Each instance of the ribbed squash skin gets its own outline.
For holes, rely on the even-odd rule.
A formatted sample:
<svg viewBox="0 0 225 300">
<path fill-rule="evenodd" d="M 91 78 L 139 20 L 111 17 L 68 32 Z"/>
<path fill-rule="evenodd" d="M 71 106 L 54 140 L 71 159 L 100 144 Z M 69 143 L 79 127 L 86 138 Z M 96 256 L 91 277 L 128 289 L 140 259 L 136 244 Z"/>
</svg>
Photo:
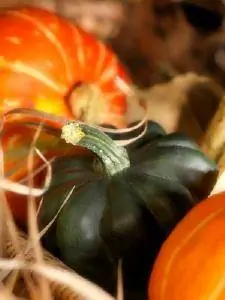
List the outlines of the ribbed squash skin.
<svg viewBox="0 0 225 300">
<path fill-rule="evenodd" d="M 161 245 L 171 231 L 193 206 L 208 195 L 216 179 L 218 170 L 216 164 L 202 153 L 196 144 L 185 136 L 179 133 L 167 134 L 156 124 L 149 123 L 148 131 L 143 139 L 131 147 L 127 153 L 124 148 L 120 148 L 110 139 L 95 129 L 80 125 L 85 131 L 84 137 L 77 145 L 83 146 L 96 153 L 99 159 L 96 163 L 96 155 L 85 157 L 81 154 L 62 157 L 56 160 L 52 166 L 53 175 L 51 185 L 49 189 L 44 196 L 39 216 L 39 225 L 41 230 L 54 218 L 61 206 L 62 208 L 54 223 L 43 238 L 43 245 L 79 273 L 100 285 L 111 292 L 115 292 L 117 265 L 119 259 L 123 260 L 123 271 L 126 299 L 132 299 L 132 294 L 137 293 L 139 299 L 144 299 L 150 270 Z"/>
</svg>

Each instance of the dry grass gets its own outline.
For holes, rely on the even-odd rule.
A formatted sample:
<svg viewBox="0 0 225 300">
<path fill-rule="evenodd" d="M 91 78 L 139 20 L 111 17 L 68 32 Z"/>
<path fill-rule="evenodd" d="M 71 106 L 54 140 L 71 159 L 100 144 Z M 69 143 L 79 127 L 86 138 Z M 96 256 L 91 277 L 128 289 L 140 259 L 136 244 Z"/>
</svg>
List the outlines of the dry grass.
<svg viewBox="0 0 225 300">
<path fill-rule="evenodd" d="M 30 299 L 34 300 L 39 299 L 47 300 L 54 299 L 64 299 L 69 300 L 76 299 L 99 300 L 111 300 L 115 299 L 100 288 L 71 270 L 44 250 L 40 243 L 40 238 L 45 233 L 55 220 L 57 215 L 52 221 L 42 232 L 39 232 L 37 224 L 37 214 L 38 208 L 35 207 L 34 197 L 42 195 L 48 187 L 51 180 L 51 165 L 35 146 L 41 131 L 41 125 L 36 132 L 29 152 L 28 165 L 29 174 L 28 179 L 29 185 L 27 186 L 21 183 L 15 183 L 4 177 L 4 153 L 2 149 L 2 145 L 0 145 L 0 200 L 0 279 L 1 283 L 0 288 L 0 299 Z M 10 210 L 6 201 L 5 190 L 12 191 L 28 196 L 28 232 L 27 236 L 20 232 L 15 224 Z M 45 183 L 42 189 L 37 189 L 33 187 L 33 178 L 32 167 L 34 154 L 38 154 L 42 159 L 47 170 L 47 174 Z M 123 300 L 123 295 L 121 267 L 120 264 L 118 274 L 118 300 Z M 70 195 L 64 202 L 64 206 Z"/>
</svg>

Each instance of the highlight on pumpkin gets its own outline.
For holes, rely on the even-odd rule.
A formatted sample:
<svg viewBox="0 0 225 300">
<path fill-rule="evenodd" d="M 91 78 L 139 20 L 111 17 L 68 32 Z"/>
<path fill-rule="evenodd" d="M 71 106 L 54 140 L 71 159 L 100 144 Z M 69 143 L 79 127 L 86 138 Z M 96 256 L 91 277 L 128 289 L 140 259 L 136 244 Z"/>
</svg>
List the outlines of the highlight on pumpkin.
<svg viewBox="0 0 225 300">
<path fill-rule="evenodd" d="M 141 104 L 137 94 L 132 98 L 132 102 L 136 102 L 141 114 L 139 121 L 135 126 L 140 127 L 141 131 L 136 137 L 135 127 L 129 125 L 127 118 L 129 107 L 129 100 L 132 83 L 129 73 L 116 56 L 107 46 L 65 18 L 54 13 L 40 8 L 26 6 L 24 7 L 7 9 L 2 12 L 0 18 L 0 25 L 2 29 L 0 33 L 1 46 L 0 53 L 0 67 L 4 74 L 1 83 L 0 99 L 2 103 L 0 107 L 1 115 L 15 108 L 31 108 L 71 119 L 81 120 L 89 124 L 102 126 L 103 130 L 119 136 L 126 131 L 132 133 L 130 140 L 119 141 L 125 145 L 142 136 L 145 129 L 142 122 L 146 123 L 146 109 Z M 14 30 L 13 37 L 9 36 L 8 28 L 12 26 Z M 10 90 L 6 89 L 10 81 Z M 16 21 L 17 27 L 13 27 Z"/>
</svg>

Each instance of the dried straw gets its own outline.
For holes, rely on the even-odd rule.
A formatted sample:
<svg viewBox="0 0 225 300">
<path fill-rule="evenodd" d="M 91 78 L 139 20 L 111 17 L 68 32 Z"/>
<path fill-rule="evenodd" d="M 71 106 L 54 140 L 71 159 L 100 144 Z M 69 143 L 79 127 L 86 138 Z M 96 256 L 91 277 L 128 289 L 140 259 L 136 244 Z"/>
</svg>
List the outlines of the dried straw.
<svg viewBox="0 0 225 300">
<path fill-rule="evenodd" d="M 225 161 L 224 154 L 225 156 L 225 129 L 224 131 L 225 125 L 225 97 L 223 97 L 217 110 L 208 127 L 207 131 L 206 131 L 202 141 L 201 146 L 202 149 L 210 158 L 215 160 L 218 164 L 219 168 L 223 171 L 224 171 L 225 164 L 224 166 Z"/>
<path fill-rule="evenodd" d="M 49 283 L 53 299 L 68 300 L 78 300 L 84 299 L 76 294 L 68 287 L 66 287 L 58 282 L 50 281 Z M 18 243 L 26 262 L 35 262 L 36 260 L 34 250 L 30 249 L 26 252 L 26 250 L 28 247 L 28 241 L 27 237 L 23 232 L 18 230 L 18 237 L 19 235 Z M 8 235 L 4 244 L 4 257 L 13 259 L 18 255 L 17 251 L 15 246 L 12 241 L 11 237 Z M 51 264 L 51 266 L 59 267 L 66 270 L 73 272 L 59 260 L 43 249 L 44 260 L 47 264 Z M 28 291 L 22 275 L 22 273 L 17 282 L 15 288 L 15 293 L 20 297 L 28 297 L 29 292 Z"/>
</svg>

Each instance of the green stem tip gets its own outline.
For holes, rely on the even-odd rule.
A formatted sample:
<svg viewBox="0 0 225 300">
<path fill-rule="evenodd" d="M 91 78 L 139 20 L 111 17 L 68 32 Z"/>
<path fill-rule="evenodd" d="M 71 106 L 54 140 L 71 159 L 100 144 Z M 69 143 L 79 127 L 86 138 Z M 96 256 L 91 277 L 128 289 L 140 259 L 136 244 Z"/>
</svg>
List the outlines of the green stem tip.
<svg viewBox="0 0 225 300">
<path fill-rule="evenodd" d="M 106 134 L 95 127 L 79 122 L 72 121 L 68 121 L 62 128 L 61 138 L 65 140 L 65 142 L 74 145 L 80 146 L 88 149 L 96 154 L 99 158 L 103 164 L 106 172 L 110 177 L 117 173 L 125 169 L 130 167 L 130 162 L 128 154 L 125 148 L 119 146 Z"/>
</svg>

